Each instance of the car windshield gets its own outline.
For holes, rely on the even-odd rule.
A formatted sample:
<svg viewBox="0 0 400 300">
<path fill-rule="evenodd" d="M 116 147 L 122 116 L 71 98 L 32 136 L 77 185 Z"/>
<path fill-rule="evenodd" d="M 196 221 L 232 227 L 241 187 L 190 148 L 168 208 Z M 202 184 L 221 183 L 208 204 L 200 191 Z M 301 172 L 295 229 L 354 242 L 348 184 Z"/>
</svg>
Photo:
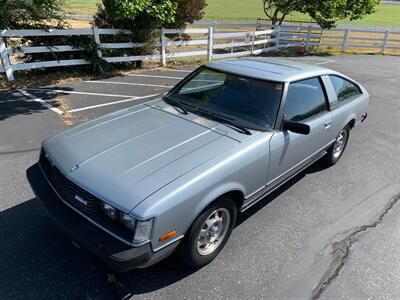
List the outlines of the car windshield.
<svg viewBox="0 0 400 300">
<path fill-rule="evenodd" d="M 259 130 L 272 130 L 278 111 L 284 84 L 275 82 L 253 79 L 202 67 L 181 84 L 174 89 L 167 95 L 166 100 L 169 104 L 177 106 L 181 109 L 186 110 L 221 121 L 228 120 L 232 124 L 245 128 Z"/>
</svg>

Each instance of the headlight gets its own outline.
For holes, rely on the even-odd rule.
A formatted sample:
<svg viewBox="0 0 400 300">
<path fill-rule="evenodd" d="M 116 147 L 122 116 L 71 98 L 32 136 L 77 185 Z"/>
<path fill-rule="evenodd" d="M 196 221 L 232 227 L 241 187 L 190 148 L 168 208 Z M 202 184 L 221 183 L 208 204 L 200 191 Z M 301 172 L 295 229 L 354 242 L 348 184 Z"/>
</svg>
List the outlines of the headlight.
<svg viewBox="0 0 400 300">
<path fill-rule="evenodd" d="M 112 206 L 105 203 L 102 203 L 101 208 L 104 213 L 109 217 L 114 220 L 118 219 L 117 218 L 117 210 L 113 207 Z"/>
<path fill-rule="evenodd" d="M 108 204 L 103 202 L 101 205 L 101 209 L 107 216 L 113 220 L 120 221 L 122 224 L 133 232 L 133 243 L 139 243 L 144 242 L 150 239 L 152 230 L 153 222 L 154 219 L 151 219 L 143 221 L 137 220 L 129 215 L 123 212 L 118 210 L 112 206 Z"/>
<path fill-rule="evenodd" d="M 128 228 L 133 231 L 135 230 L 135 225 L 136 221 L 130 216 L 122 212 L 120 212 L 120 219 L 121 223 L 122 223 Z"/>
<path fill-rule="evenodd" d="M 142 242 L 150 239 L 151 233 L 152 231 L 153 219 L 149 219 L 151 220 L 141 221 L 137 220 L 136 227 L 134 237 L 134 241 L 137 242 Z"/>
</svg>

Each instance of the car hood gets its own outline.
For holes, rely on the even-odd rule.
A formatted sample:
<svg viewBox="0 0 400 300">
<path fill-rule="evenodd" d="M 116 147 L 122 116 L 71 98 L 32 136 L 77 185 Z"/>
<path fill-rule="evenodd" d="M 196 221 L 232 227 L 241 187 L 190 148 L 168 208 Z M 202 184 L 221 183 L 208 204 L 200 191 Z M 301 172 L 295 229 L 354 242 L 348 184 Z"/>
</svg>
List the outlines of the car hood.
<svg viewBox="0 0 400 300">
<path fill-rule="evenodd" d="M 114 113 L 66 131 L 44 142 L 43 147 L 49 157 L 65 176 L 94 195 L 123 211 L 128 212 L 150 195 L 180 176 L 199 165 L 233 147 L 240 142 L 190 120 L 147 105 L 140 105 L 133 108 Z"/>
</svg>

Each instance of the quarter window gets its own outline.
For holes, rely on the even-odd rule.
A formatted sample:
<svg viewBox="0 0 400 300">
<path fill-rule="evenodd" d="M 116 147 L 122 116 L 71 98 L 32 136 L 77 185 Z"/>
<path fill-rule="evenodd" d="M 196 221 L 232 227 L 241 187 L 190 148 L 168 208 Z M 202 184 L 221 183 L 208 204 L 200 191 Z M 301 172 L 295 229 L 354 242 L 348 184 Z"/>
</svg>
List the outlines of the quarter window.
<svg viewBox="0 0 400 300">
<path fill-rule="evenodd" d="M 287 97 L 285 109 L 285 116 L 286 120 L 295 121 L 301 121 L 322 113 L 326 111 L 327 109 L 325 94 L 320 82 L 319 78 L 313 78 L 309 79 L 296 82 L 290 84 Z"/>
<path fill-rule="evenodd" d="M 341 101 L 346 100 L 353 97 L 354 96 L 361 94 L 361 92 L 358 86 L 345 79 L 342 78 L 334 75 L 329 75 L 330 78 L 336 93 L 338 101 Z"/>
</svg>

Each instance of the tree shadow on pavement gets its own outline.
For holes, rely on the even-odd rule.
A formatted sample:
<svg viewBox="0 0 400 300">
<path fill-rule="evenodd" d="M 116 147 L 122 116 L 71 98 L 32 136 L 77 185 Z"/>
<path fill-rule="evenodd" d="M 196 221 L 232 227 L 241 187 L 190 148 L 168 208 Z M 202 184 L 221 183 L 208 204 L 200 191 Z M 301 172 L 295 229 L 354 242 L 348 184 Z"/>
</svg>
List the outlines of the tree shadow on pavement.
<svg viewBox="0 0 400 300">
<path fill-rule="evenodd" d="M 0 294 L 2 299 L 57 299 L 61 298 L 108 299 L 115 294 L 107 283 L 105 267 L 87 252 L 76 249 L 50 222 L 44 210 L 36 199 L 32 199 L 0 213 Z"/>
<path fill-rule="evenodd" d="M 19 91 L 15 89 L 11 89 L 7 90 L 0 90 L 0 121 L 2 121 L 15 116 L 22 115 L 31 115 L 36 113 L 40 113 L 47 109 L 40 103 L 34 100 L 29 97 L 24 95 Z M 39 98 L 54 107 L 62 109 L 62 103 L 58 101 L 60 96 L 67 95 L 72 88 L 66 87 L 57 87 L 57 89 L 65 90 L 65 93 L 61 92 L 55 92 L 51 90 L 37 90 L 30 92 L 33 96 Z"/>
</svg>

